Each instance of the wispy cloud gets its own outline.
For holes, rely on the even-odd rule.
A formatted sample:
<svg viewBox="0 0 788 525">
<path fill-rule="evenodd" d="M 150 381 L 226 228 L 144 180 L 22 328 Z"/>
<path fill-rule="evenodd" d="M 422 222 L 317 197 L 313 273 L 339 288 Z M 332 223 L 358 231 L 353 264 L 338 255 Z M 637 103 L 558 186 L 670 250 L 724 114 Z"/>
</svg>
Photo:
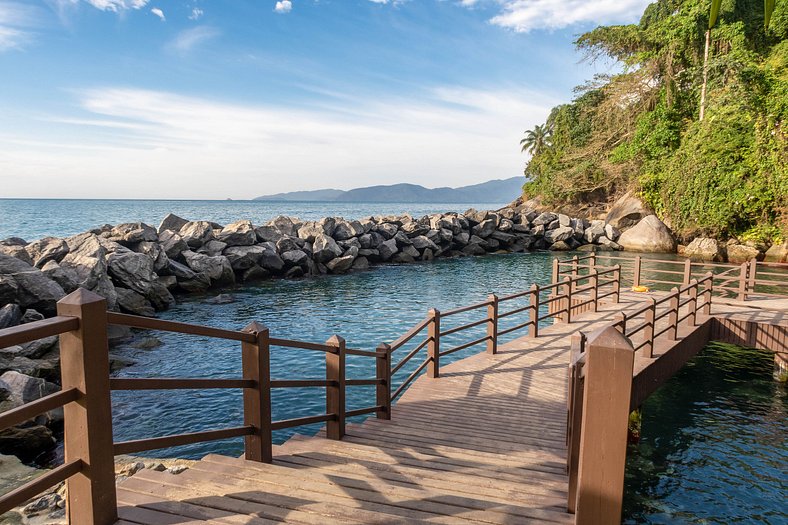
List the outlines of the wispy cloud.
<svg viewBox="0 0 788 525">
<path fill-rule="evenodd" d="M 42 25 L 42 20 L 43 14 L 37 7 L 14 2 L 0 1 L 0 52 L 16 49 L 21 49 L 34 40 L 34 30 Z"/>
<path fill-rule="evenodd" d="M 220 33 L 217 29 L 209 26 L 198 26 L 193 28 L 187 29 L 182 31 L 169 43 L 169 47 L 179 53 L 187 53 L 197 46 L 213 38 L 217 37 Z"/>
<path fill-rule="evenodd" d="M 510 86 L 484 90 L 455 86 L 430 90 L 421 97 L 355 100 L 327 109 L 305 109 L 232 103 L 165 92 L 126 88 L 93 89 L 80 94 L 80 107 L 87 117 L 51 119 L 71 131 L 57 135 L 60 139 L 12 134 L 12 138 L 0 138 L 0 171 L 19 183 L 5 188 L 8 195 L 25 195 L 38 184 L 54 195 L 71 196 L 95 183 L 99 189 L 102 175 L 110 168 L 114 176 L 112 188 L 94 196 L 239 198 L 294 189 L 325 187 L 328 181 L 340 181 L 343 187 L 413 181 L 429 186 L 458 185 L 522 174 L 523 159 L 518 144 L 523 128 L 542 121 L 557 100 Z"/>
<path fill-rule="evenodd" d="M 149 2 L 149 0 L 84 0 L 89 4 L 98 9 L 106 11 L 119 12 L 131 9 L 140 9 L 146 6 Z"/>
<path fill-rule="evenodd" d="M 163 21 L 167 21 L 166 20 L 164 13 L 161 8 L 155 7 L 150 10 L 152 14 L 158 17 Z"/>
<path fill-rule="evenodd" d="M 283 14 L 289 13 L 292 9 L 292 2 L 289 0 L 282 0 L 275 3 L 274 11 L 278 13 Z"/>
<path fill-rule="evenodd" d="M 191 13 L 188 18 L 195 21 L 202 17 L 204 13 L 203 9 L 197 8 L 196 7 L 192 9 Z"/>
<path fill-rule="evenodd" d="M 500 6 L 501 12 L 490 20 L 493 24 L 512 29 L 518 32 L 527 32 L 538 29 L 558 29 L 581 23 L 595 24 L 614 23 L 629 23 L 637 21 L 645 8 L 653 0 L 565 0 L 561 1 L 551 0 L 495 0 Z M 463 0 L 463 4 L 470 6 L 477 4 L 477 0 Z"/>
</svg>

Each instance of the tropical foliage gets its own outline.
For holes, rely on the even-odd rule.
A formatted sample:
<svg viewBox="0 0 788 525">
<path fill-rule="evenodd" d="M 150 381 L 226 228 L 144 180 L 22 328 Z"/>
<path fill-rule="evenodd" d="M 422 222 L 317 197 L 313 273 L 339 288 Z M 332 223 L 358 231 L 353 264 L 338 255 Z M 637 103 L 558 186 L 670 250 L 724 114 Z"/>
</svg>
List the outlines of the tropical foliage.
<svg viewBox="0 0 788 525">
<path fill-rule="evenodd" d="M 535 151 L 525 170 L 529 181 L 524 187 L 526 197 L 540 196 L 548 203 L 575 203 L 610 199 L 625 190 L 634 189 L 675 229 L 682 233 L 702 233 L 720 236 L 735 235 L 764 240 L 788 236 L 788 6 L 786 0 L 774 3 L 768 30 L 764 26 L 764 1 L 751 0 L 723 0 L 710 36 L 704 120 L 699 119 L 701 89 L 703 84 L 705 36 L 710 21 L 710 0 L 660 0 L 648 6 L 639 24 L 599 27 L 580 36 L 575 44 L 592 59 L 612 59 L 623 65 L 619 74 L 598 77 L 577 89 L 578 96 L 570 103 L 553 108 L 548 120 L 549 142 Z"/>
<path fill-rule="evenodd" d="M 524 137 L 520 142 L 522 152 L 527 152 L 533 155 L 539 153 L 543 152 L 546 148 L 550 146 L 550 136 L 551 132 L 548 124 L 543 125 L 536 125 L 533 130 L 527 130 Z"/>
</svg>

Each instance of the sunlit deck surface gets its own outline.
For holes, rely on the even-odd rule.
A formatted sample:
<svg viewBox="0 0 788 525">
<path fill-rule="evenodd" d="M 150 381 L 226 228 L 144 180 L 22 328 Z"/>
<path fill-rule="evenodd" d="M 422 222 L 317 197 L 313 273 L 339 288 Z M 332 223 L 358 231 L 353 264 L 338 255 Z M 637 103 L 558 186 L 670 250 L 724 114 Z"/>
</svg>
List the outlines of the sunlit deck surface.
<svg viewBox="0 0 788 525">
<path fill-rule="evenodd" d="M 571 324 L 559 323 L 543 329 L 537 339 L 521 338 L 500 346 L 497 355 L 481 353 L 442 367 L 440 379 L 419 377 L 393 408 L 391 421 L 368 419 L 362 424 L 350 424 L 342 441 L 297 436 L 275 449 L 273 465 L 211 454 L 181 474 L 143 470 L 118 485 L 119 523 L 156 524 L 215 523 L 229 524 L 296 523 L 493 523 L 498 524 L 572 522 L 574 516 L 566 512 L 568 481 L 566 469 L 567 372 L 571 335 L 579 330 L 587 333 L 615 322 L 615 314 L 642 306 L 645 294 L 623 293 L 619 304 L 602 304 L 598 313 L 588 312 L 575 317 Z M 713 304 L 713 316 L 737 316 L 783 325 L 788 321 L 784 306 L 776 302 L 775 310 L 757 310 L 734 304 Z M 679 331 L 679 339 L 691 329 L 683 326 Z M 665 345 L 655 345 L 656 359 Z M 645 365 L 640 358 L 634 370 Z"/>
</svg>

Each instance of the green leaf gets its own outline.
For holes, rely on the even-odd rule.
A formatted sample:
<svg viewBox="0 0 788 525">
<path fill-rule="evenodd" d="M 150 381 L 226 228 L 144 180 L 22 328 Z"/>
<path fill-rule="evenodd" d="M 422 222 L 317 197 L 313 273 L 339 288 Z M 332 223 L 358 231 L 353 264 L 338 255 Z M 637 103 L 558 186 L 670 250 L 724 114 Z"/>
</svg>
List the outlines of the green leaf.
<svg viewBox="0 0 788 525">
<path fill-rule="evenodd" d="M 712 0 L 711 10 L 710 12 L 708 29 L 712 29 L 716 23 L 719 13 L 721 6 L 722 0 Z M 765 3 L 768 3 L 770 0 L 765 0 Z M 775 0 L 771 0 L 773 5 L 774 1 Z"/>
<path fill-rule="evenodd" d="M 771 17 L 775 7 L 776 0 L 764 0 L 764 29 L 768 29 Z"/>
</svg>

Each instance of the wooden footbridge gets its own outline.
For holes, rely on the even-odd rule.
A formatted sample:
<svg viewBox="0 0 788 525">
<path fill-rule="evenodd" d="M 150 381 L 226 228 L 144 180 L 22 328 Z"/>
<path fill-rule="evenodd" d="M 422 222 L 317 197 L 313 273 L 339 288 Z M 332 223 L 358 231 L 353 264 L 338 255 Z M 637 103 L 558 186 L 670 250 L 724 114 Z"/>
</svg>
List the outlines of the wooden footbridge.
<svg viewBox="0 0 788 525">
<path fill-rule="evenodd" d="M 770 349 L 783 361 L 788 353 L 788 310 L 782 297 L 788 296 L 788 265 L 697 265 L 654 260 L 622 259 L 623 266 L 601 266 L 594 256 L 554 262 L 553 284 L 443 312 L 434 311 L 400 338 L 373 351 L 350 349 L 337 335 L 320 344 L 274 338 L 258 323 L 238 332 L 106 312 L 104 300 L 82 289 L 60 301 L 58 317 L 0 332 L 0 347 L 60 333 L 63 391 L 0 415 L 0 429 L 22 423 L 41 413 L 65 406 L 65 464 L 0 498 L 0 514 L 64 480 L 68 483 L 68 511 L 71 524 L 136 524 L 391 523 L 612 523 L 620 521 L 628 414 L 711 339 Z M 108 323 L 241 341 L 243 368 L 240 379 L 118 379 L 109 377 L 106 332 Z M 229 429 L 112 443 L 110 390 L 242 388 L 244 392 L 244 425 Z M 114 486 L 114 455 L 245 435 L 243 458 L 209 455 L 181 474 L 144 470 Z M 277 380 L 270 369 L 269 351 L 277 345 L 325 353 L 327 379 Z M 278 422 L 271 419 L 271 388 L 326 388 L 326 413 Z M 661 264 L 652 272 L 674 290 L 647 294 L 622 291 L 633 283 L 642 284 L 642 266 Z M 295 436 L 279 447 L 272 445 L 271 431 L 320 422 L 327 424 L 316 437 Z M 376 394 L 371 406 L 349 411 L 345 406 L 346 388 L 374 385 Z M 344 361 L 349 354 L 370 359 L 369 379 L 346 378 Z M 478 345 L 487 350 L 450 364 L 441 364 L 441 357 Z M 447 349 L 445 342 L 484 326 L 487 334 Z M 482 319 L 461 325 L 451 322 L 476 310 Z M 412 373 L 395 390 L 391 376 L 412 368 Z M 346 424 L 347 417 L 375 414 L 361 424 Z M 517 338 L 501 342 L 510 333 Z"/>
</svg>

